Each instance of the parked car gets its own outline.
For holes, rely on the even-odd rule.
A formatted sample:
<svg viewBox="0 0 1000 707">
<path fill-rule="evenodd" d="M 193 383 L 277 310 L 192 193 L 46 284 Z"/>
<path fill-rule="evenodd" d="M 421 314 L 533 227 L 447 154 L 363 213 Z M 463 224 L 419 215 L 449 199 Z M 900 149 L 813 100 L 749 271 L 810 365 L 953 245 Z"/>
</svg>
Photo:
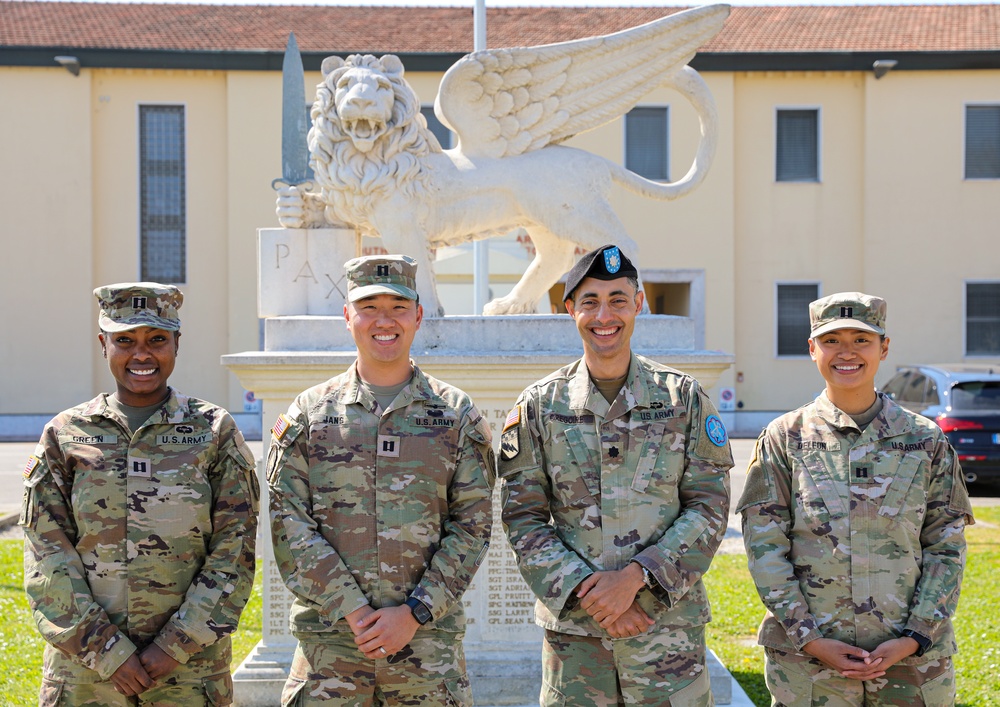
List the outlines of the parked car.
<svg viewBox="0 0 1000 707">
<path fill-rule="evenodd" d="M 898 367 L 896 372 L 880 389 L 905 408 L 935 420 L 946 434 L 958 454 L 967 482 L 1000 482 L 1000 364 L 941 364 Z"/>
</svg>

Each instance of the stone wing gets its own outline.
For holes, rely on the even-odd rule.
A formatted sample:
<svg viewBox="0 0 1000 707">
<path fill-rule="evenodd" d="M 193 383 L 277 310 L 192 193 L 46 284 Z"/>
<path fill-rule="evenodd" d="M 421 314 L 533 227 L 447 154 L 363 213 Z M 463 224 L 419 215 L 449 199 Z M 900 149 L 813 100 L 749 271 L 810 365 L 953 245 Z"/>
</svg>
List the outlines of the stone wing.
<svg viewBox="0 0 1000 707">
<path fill-rule="evenodd" d="M 626 113 L 645 95 L 687 64 L 700 46 L 718 33 L 729 13 L 729 5 L 712 5 L 679 12 L 640 26 L 609 35 L 535 47 L 487 50 L 466 55 L 448 70 L 442 80 L 435 105 L 436 116 L 458 135 L 458 149 L 467 156 L 500 157 L 518 155 L 567 140 L 571 136 L 597 127 Z"/>
</svg>

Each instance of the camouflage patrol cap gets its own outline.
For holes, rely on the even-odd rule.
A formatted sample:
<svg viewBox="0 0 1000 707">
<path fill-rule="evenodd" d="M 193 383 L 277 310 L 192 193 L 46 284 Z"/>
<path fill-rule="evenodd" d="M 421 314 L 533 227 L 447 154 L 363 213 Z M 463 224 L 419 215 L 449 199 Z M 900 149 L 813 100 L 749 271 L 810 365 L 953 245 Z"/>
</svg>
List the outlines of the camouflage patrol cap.
<svg viewBox="0 0 1000 707">
<path fill-rule="evenodd" d="M 601 247 L 584 255 L 568 273 L 564 289 L 563 301 L 570 299 L 574 291 L 585 278 L 589 277 L 607 281 L 625 277 L 638 278 L 638 271 L 629 259 L 617 246 L 610 244 Z"/>
<path fill-rule="evenodd" d="M 838 329 L 856 329 L 868 331 L 881 335 L 885 335 L 886 303 L 884 299 L 858 292 L 845 292 L 833 294 L 812 302 L 809 307 L 811 331 L 810 338 Z"/>
<path fill-rule="evenodd" d="M 418 300 L 415 280 L 417 264 L 414 259 L 404 255 L 375 255 L 355 258 L 345 264 L 348 281 L 348 301 L 352 302 L 378 294 L 389 294 L 396 295 L 412 300 Z"/>
<path fill-rule="evenodd" d="M 99 323 L 101 330 L 108 332 L 119 332 L 144 327 L 151 327 L 171 331 L 177 331 L 181 328 L 178 311 L 183 301 L 183 295 L 176 286 L 150 282 L 120 283 L 98 287 L 94 291 L 101 308 Z"/>
</svg>

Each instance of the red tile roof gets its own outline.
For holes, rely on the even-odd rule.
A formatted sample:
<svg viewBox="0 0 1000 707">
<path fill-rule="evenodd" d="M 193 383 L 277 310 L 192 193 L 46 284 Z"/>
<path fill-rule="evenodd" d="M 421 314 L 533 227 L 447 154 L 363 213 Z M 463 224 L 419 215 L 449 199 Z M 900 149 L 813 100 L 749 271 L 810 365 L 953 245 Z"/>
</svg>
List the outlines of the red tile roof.
<svg viewBox="0 0 1000 707">
<path fill-rule="evenodd" d="M 57 47 L 61 48 L 233 52 L 283 52 L 289 31 L 294 30 L 302 52 L 329 52 L 464 53 L 472 50 L 472 8 L 135 4 L 0 0 L 0 49 Z M 703 53 L 858 52 L 887 51 L 962 52 L 1000 50 L 1000 4 L 979 5 L 734 7 L 722 33 L 702 48 Z M 529 46 L 609 33 L 679 11 L 677 7 L 489 8 L 488 15 L 488 46 Z"/>
</svg>

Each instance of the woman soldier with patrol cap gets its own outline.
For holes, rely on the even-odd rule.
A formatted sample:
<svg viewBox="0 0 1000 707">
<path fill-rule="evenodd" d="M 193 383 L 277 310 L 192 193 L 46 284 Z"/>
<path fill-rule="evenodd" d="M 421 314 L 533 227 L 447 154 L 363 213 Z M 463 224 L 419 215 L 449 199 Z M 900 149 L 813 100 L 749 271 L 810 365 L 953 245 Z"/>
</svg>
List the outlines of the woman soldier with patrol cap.
<svg viewBox="0 0 1000 707">
<path fill-rule="evenodd" d="M 179 394 L 168 386 L 178 349 L 182 295 L 176 287 L 152 283 L 106 285 L 93 291 L 101 306 L 99 343 L 116 383 L 116 390 L 63 412 L 48 423 L 26 467 L 21 523 L 25 533 L 25 586 L 37 626 L 46 642 L 39 705 L 223 705 L 232 703 L 230 634 L 235 630 L 253 583 L 258 496 L 253 457 L 230 414 L 216 405 Z"/>
<path fill-rule="evenodd" d="M 766 655 L 766 680 L 774 705 L 839 707 L 856 705 L 943 706 L 955 703 L 955 674 L 951 656 L 958 651 L 951 621 L 956 609 L 965 560 L 964 525 L 974 522 L 962 472 L 951 445 L 934 422 L 904 409 L 874 389 L 874 378 L 889 349 L 885 333 L 885 300 L 851 291 L 811 302 L 809 351 L 827 385 L 815 401 L 772 422 L 760 436 L 739 506 L 751 573 L 767 610 L 758 635 Z"/>
</svg>

